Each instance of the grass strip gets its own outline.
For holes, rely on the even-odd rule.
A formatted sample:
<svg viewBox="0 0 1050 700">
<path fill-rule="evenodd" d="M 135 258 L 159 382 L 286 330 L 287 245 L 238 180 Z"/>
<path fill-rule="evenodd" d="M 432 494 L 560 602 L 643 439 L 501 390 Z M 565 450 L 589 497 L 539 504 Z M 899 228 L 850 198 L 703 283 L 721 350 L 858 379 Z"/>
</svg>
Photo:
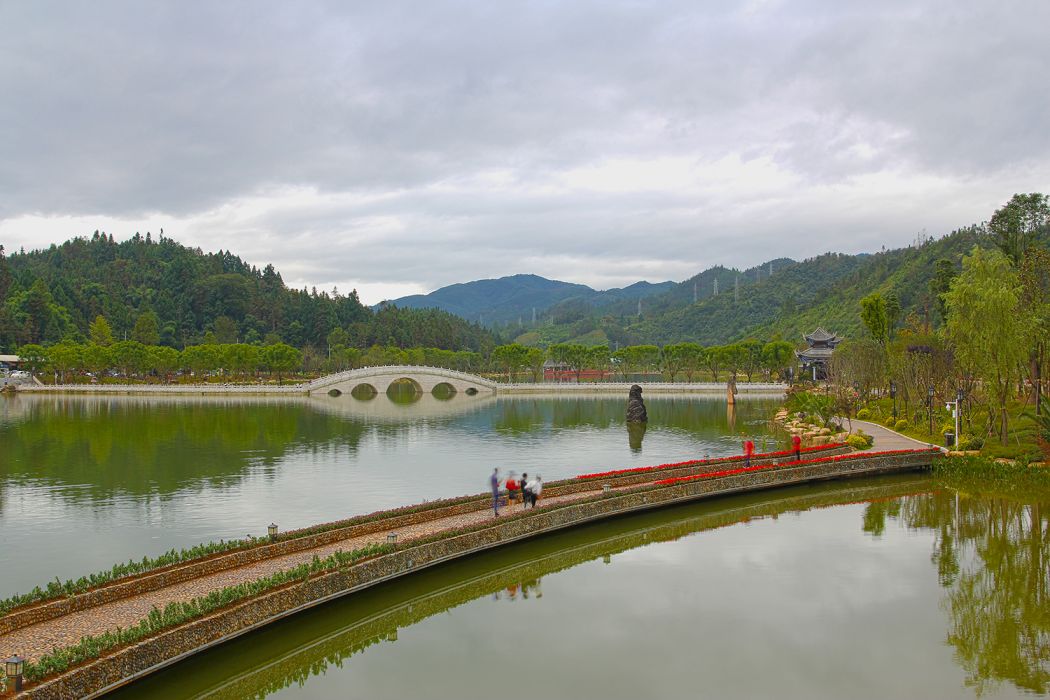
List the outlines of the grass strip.
<svg viewBox="0 0 1050 700">
<path fill-rule="evenodd" d="M 149 636 L 208 614 L 214 611 L 292 582 L 305 580 L 312 575 L 337 569 L 354 563 L 362 559 L 390 552 L 393 548 L 385 544 L 375 544 L 348 552 L 338 551 L 323 559 L 315 556 L 312 561 L 256 580 L 226 587 L 190 601 L 169 603 L 163 609 L 153 608 L 145 619 L 126 629 L 119 628 L 98 635 L 86 636 L 74 645 L 54 649 L 37 660 L 28 662 L 24 665 L 24 677 L 27 682 L 35 682 L 52 675 L 58 674 L 86 661 L 96 658 L 110 650 L 137 642 Z"/>
</svg>

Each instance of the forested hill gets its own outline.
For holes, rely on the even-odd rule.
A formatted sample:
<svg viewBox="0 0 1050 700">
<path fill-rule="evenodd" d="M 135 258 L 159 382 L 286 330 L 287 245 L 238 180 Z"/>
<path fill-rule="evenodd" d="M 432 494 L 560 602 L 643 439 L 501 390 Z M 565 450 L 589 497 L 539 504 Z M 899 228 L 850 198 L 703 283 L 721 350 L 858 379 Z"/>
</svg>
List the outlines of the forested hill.
<svg viewBox="0 0 1050 700">
<path fill-rule="evenodd" d="M 486 351 L 496 343 L 496 337 L 484 328 L 442 311 L 386 307 L 373 311 L 361 304 L 355 292 L 346 293 L 288 289 L 272 264 L 259 271 L 230 252 L 206 253 L 182 245 L 169 238 L 137 235 L 119 243 L 110 235 L 96 232 L 91 238 L 76 238 L 48 249 L 0 256 L 0 352 L 28 343 L 52 343 L 67 338 L 79 340 L 87 336 L 89 324 L 100 314 L 108 320 L 115 338 L 131 337 L 140 318 L 147 317 L 146 328 L 156 328 L 159 343 L 178 348 L 200 342 L 274 342 L 279 340 L 295 346 L 325 348 L 327 335 L 338 327 L 348 332 L 351 346 L 366 347 L 374 344 Z"/>
<path fill-rule="evenodd" d="M 561 304 L 571 306 L 583 304 L 588 308 L 601 308 L 626 300 L 631 301 L 661 293 L 674 286 L 673 282 L 650 283 L 642 280 L 627 287 L 600 291 L 585 285 L 548 279 L 534 274 L 519 274 L 499 278 L 479 280 L 446 286 L 428 294 L 403 297 L 389 302 L 403 308 L 437 308 L 486 325 L 525 322 L 530 322 L 534 311 L 541 316 L 547 314 L 551 308 Z"/>
<path fill-rule="evenodd" d="M 600 310 L 579 310 L 574 314 L 556 315 L 518 335 L 518 341 L 529 345 L 562 342 L 636 344 L 693 341 L 705 344 L 724 344 L 751 337 L 796 340 L 819 325 L 848 337 L 862 334 L 859 312 L 860 299 L 874 292 L 895 296 L 901 305 L 900 323 L 912 315 L 912 322 L 936 326 L 941 322 L 930 286 L 939 260 L 948 260 L 957 271 L 962 257 L 976 245 L 991 245 L 977 226 L 959 230 L 938 239 L 929 238 L 913 246 L 873 254 L 849 255 L 830 253 L 799 262 L 781 258 L 743 271 L 714 267 L 643 303 L 640 316 L 636 305 L 621 305 Z"/>
</svg>

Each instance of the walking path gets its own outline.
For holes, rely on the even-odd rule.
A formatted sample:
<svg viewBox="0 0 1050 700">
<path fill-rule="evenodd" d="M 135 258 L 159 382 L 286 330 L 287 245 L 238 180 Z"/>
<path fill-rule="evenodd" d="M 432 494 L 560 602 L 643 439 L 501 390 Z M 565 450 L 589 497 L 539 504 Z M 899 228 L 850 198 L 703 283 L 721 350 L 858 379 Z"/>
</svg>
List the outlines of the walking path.
<svg viewBox="0 0 1050 700">
<path fill-rule="evenodd" d="M 63 647 L 77 642 L 84 636 L 100 634 L 113 629 L 130 627 L 147 616 L 153 607 L 162 608 L 170 602 L 191 600 L 231 585 L 254 580 L 309 562 L 315 557 L 324 558 L 339 550 L 346 552 L 386 541 L 387 531 L 345 539 L 318 547 L 268 559 L 252 564 L 211 574 L 135 596 L 122 599 L 15 630 L 0 636 L 0 649 L 16 651 L 25 658 L 33 660 L 57 647 Z M 431 520 L 414 525 L 397 528 L 399 542 L 410 542 L 439 532 L 493 520 L 492 508 L 483 508 L 477 511 Z M 541 499 L 537 507 L 577 500 L 594 495 L 600 491 L 600 484 L 595 484 L 596 489 Z M 521 503 L 501 507 L 500 514 L 512 514 L 522 511 Z"/>
<path fill-rule="evenodd" d="M 874 442 L 870 450 L 883 451 L 905 449 L 916 449 L 926 447 L 940 447 L 932 442 L 924 442 L 904 435 L 873 422 L 853 419 L 851 423 L 855 426 L 862 426 L 864 430 L 874 438 Z M 843 423 L 848 426 L 848 422 Z"/>
<path fill-rule="evenodd" d="M 53 649 L 75 644 L 83 637 L 132 626 L 144 618 L 155 608 L 161 609 L 169 603 L 188 601 L 232 585 L 251 581 L 309 562 L 316 557 L 324 558 L 340 550 L 346 552 L 386 541 L 388 529 L 377 532 L 354 536 L 308 549 L 205 575 L 186 581 L 82 610 L 0 634 L 0 650 L 16 652 L 33 661 Z M 495 521 L 491 509 L 481 500 L 476 510 L 395 528 L 399 543 L 412 542 L 443 532 Z M 866 422 L 875 438 L 875 447 L 879 450 L 912 449 L 926 445 Z M 594 479 L 593 488 L 572 493 L 558 494 L 556 487 L 539 502 L 538 510 L 595 496 L 603 491 L 603 479 Z M 613 491 L 633 489 L 645 481 L 632 476 L 610 476 Z M 521 503 L 501 507 L 501 515 L 511 515 L 523 511 Z M 682 466 L 691 473 L 704 473 L 711 463 Z"/>
</svg>

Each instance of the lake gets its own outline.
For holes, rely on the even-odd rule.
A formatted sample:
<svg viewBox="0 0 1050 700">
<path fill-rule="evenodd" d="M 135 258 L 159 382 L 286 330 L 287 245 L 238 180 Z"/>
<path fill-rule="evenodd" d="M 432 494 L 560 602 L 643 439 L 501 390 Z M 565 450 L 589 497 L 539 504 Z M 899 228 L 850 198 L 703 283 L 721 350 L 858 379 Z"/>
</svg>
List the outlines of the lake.
<svg viewBox="0 0 1050 700">
<path fill-rule="evenodd" d="M 1011 697 L 1046 695 L 1050 681 L 1050 499 L 1045 490 L 1020 491 L 977 479 L 962 482 L 920 474 L 818 484 L 725 498 L 611 520 L 507 547 L 441 566 L 309 612 L 232 642 L 121 691 L 126 698 L 509 697 L 780 697 L 784 698 Z M 606 398 L 438 398 L 383 395 L 366 401 L 348 397 L 307 399 L 80 397 L 15 397 L 0 401 L 0 594 L 22 591 L 56 576 L 76 576 L 122 560 L 215 539 L 263 533 L 271 520 L 288 529 L 417 501 L 484 491 L 491 466 L 541 473 L 548 481 L 590 471 L 737 453 L 742 434 L 769 448 L 784 443 L 768 423 L 778 397 L 741 399 L 732 415 L 718 397 L 656 397 L 647 400 L 650 422 L 644 435 L 630 434 L 624 421 L 625 400 Z"/>
</svg>

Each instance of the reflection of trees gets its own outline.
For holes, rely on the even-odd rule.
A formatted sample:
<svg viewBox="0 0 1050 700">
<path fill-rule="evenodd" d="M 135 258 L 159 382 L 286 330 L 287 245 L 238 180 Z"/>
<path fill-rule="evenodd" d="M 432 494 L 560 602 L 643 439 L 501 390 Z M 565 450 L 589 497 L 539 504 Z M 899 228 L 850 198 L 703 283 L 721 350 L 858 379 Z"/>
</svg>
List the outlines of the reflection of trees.
<svg viewBox="0 0 1050 700">
<path fill-rule="evenodd" d="M 492 596 L 506 603 L 535 604 L 542 599 L 542 578 L 595 559 L 609 562 L 614 555 L 656 542 L 671 541 L 701 531 L 736 525 L 753 519 L 871 499 L 890 499 L 930 487 L 930 481 L 910 479 L 889 483 L 885 480 L 858 481 L 762 494 L 754 494 L 628 517 L 491 552 L 356 595 L 325 609 L 282 623 L 243 641 L 235 641 L 217 650 L 210 659 L 195 661 L 193 674 L 176 667 L 117 693 L 114 697 L 149 697 L 153 690 L 163 688 L 169 696 L 263 698 L 294 684 L 301 685 L 375 644 L 398 641 L 398 630 L 477 599 Z"/>
<path fill-rule="evenodd" d="M 944 604 L 951 623 L 947 640 L 955 649 L 956 657 L 968 674 L 967 681 L 980 696 L 992 682 L 1008 681 L 1025 690 L 1045 694 L 1050 688 L 1050 528 L 1046 503 L 1027 503 L 1003 497 L 959 497 L 949 491 L 904 499 L 901 516 L 908 526 L 933 529 L 936 534 L 932 560 L 937 566 L 940 582 L 947 590 Z"/>
<path fill-rule="evenodd" d="M 492 429 L 511 434 L 530 434 L 548 430 L 569 430 L 585 427 L 605 429 L 626 424 L 625 414 L 627 398 L 626 394 L 620 398 L 603 397 L 523 398 L 509 397 L 500 399 L 492 415 Z M 649 427 L 721 436 L 734 432 L 733 425 L 727 415 L 725 399 L 721 397 L 665 397 L 659 396 L 646 399 Z M 750 422 L 768 417 L 777 400 L 749 399 L 738 399 L 735 409 L 734 420 Z"/>
<path fill-rule="evenodd" d="M 105 398 L 69 397 L 26 401 L 18 420 L 0 423 L 0 482 L 20 477 L 88 486 L 85 496 L 94 498 L 122 491 L 137 494 L 152 493 L 169 494 L 193 482 L 221 483 L 229 478 L 239 478 L 252 465 L 272 466 L 295 450 L 340 447 L 355 449 L 366 429 L 365 425 L 322 413 L 295 402 L 180 401 L 171 403 Z"/>
</svg>

